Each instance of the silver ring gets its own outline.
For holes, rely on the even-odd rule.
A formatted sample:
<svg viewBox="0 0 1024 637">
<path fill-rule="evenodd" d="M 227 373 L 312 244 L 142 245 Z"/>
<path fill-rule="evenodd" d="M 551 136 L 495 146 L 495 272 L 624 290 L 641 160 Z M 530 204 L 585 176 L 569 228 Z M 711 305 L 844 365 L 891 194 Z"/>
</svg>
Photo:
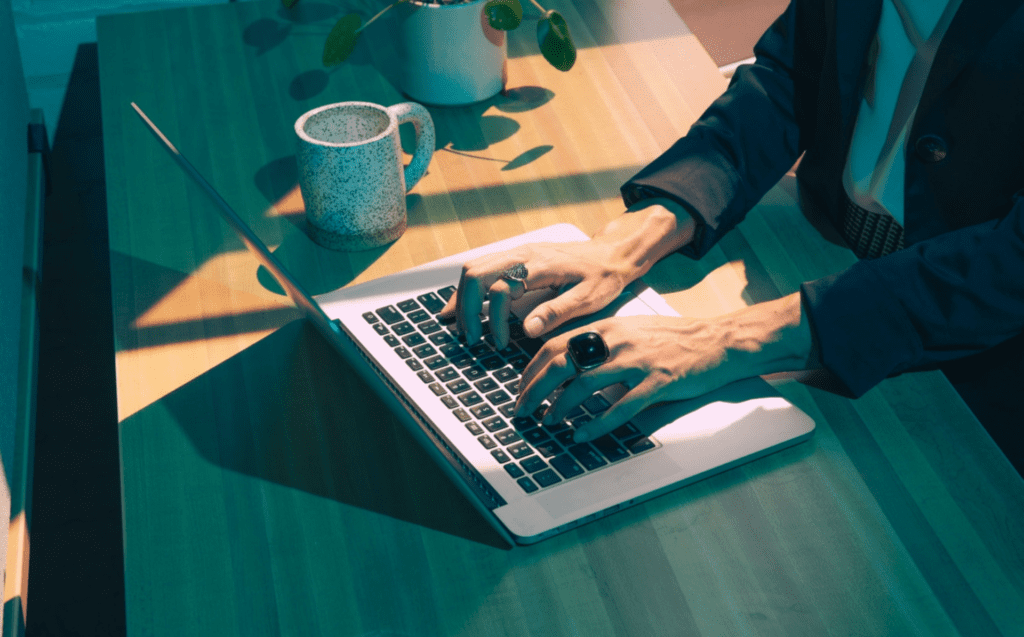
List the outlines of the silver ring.
<svg viewBox="0 0 1024 637">
<path fill-rule="evenodd" d="M 521 284 L 523 293 L 527 292 L 527 282 L 528 272 L 524 263 L 519 262 L 505 269 L 500 275 L 500 277 L 508 282 L 515 282 Z"/>
</svg>

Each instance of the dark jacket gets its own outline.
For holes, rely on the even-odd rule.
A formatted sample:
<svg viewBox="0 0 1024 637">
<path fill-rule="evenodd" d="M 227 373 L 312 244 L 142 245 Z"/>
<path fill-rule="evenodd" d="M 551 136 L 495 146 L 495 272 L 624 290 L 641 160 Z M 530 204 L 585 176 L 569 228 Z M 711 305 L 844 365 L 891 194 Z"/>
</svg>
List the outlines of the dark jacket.
<svg viewBox="0 0 1024 637">
<path fill-rule="evenodd" d="M 823 362 L 857 397 L 886 377 L 909 370 L 935 367 L 1000 345 L 1024 351 L 1024 184 L 1024 0 L 985 1 L 963 0 L 939 47 L 906 143 L 904 226 L 906 249 L 878 259 L 860 261 L 841 272 L 800 286 Z M 707 109 L 688 134 L 621 187 L 626 206 L 649 196 L 667 196 L 682 203 L 698 221 L 696 240 L 681 251 L 698 259 L 741 219 L 804 153 L 797 174 L 800 190 L 840 228 L 843 170 L 862 93 L 866 57 L 878 25 L 882 0 L 795 0 L 755 45 L 756 63 L 738 68 L 726 92 Z"/>
</svg>

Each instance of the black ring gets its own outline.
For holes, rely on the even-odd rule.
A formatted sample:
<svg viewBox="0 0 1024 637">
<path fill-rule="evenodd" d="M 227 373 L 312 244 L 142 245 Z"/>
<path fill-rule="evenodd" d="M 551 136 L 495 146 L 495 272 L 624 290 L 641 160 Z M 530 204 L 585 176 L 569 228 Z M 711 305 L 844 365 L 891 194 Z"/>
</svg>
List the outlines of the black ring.
<svg viewBox="0 0 1024 637">
<path fill-rule="evenodd" d="M 609 350 L 602 337 L 596 332 L 591 331 L 572 337 L 569 341 L 567 349 L 568 356 L 575 366 L 578 372 L 589 370 L 597 367 L 606 361 L 609 356 Z"/>
</svg>

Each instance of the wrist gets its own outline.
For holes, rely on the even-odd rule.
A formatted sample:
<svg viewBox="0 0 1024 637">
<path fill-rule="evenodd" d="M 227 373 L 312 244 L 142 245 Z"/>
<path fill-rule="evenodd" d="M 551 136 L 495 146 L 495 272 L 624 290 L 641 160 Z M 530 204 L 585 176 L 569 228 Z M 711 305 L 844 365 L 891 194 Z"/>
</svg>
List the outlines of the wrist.
<svg viewBox="0 0 1024 637">
<path fill-rule="evenodd" d="M 732 352 L 747 363 L 748 368 L 756 375 L 816 369 L 821 368 L 816 341 L 803 306 L 800 293 L 796 292 L 785 297 L 747 307 L 724 317 L 728 351 Z"/>
<path fill-rule="evenodd" d="M 593 243 L 602 248 L 608 264 L 624 273 L 627 284 L 644 275 L 656 262 L 679 249 L 693 238 L 696 222 L 678 203 L 666 198 L 651 198 L 634 204 L 623 215 L 609 223 L 592 238 Z"/>
</svg>

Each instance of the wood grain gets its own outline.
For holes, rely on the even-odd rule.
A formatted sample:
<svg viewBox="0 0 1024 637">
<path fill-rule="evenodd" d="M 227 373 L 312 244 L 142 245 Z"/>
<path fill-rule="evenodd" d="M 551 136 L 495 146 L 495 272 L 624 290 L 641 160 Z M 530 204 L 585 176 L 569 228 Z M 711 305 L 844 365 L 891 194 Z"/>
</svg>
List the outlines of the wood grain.
<svg viewBox="0 0 1024 637">
<path fill-rule="evenodd" d="M 618 635 L 825 634 L 1018 635 L 1024 623 L 1023 483 L 939 373 L 911 374 L 886 381 L 856 402 L 787 379 L 771 381 L 819 424 L 812 440 L 541 543 L 508 550 L 344 361 L 291 309 L 237 239 L 149 136 L 127 105 L 135 100 L 314 294 L 374 278 L 552 223 L 570 221 L 590 234 L 623 210 L 618 187 L 680 137 L 727 84 L 669 4 L 568 0 L 543 3 L 562 12 L 580 49 L 575 69 L 561 74 L 538 56 L 529 6 L 525 26 L 509 35 L 509 91 L 479 105 L 431 109 L 439 142 L 428 172 L 408 196 L 409 230 L 388 247 L 353 255 L 322 250 L 307 238 L 296 182 L 294 120 L 306 110 L 332 101 L 363 100 L 389 105 L 405 100 L 392 81 L 397 57 L 384 19 L 369 29 L 350 62 L 325 72 L 318 63 L 323 36 L 347 8 L 309 2 L 297 20 L 270 0 L 102 17 L 98 22 L 123 484 L 127 620 L 131 634 L 304 635 Z M 855 260 L 850 251 L 823 238 L 801 213 L 785 183 L 770 192 L 738 228 L 698 263 L 673 254 L 646 277 L 683 314 L 711 316 L 795 291 L 800 282 L 841 270 Z M 344 5 L 371 15 L 372 3 Z M 403 131 L 403 149 L 412 150 L 411 131 Z"/>
</svg>

